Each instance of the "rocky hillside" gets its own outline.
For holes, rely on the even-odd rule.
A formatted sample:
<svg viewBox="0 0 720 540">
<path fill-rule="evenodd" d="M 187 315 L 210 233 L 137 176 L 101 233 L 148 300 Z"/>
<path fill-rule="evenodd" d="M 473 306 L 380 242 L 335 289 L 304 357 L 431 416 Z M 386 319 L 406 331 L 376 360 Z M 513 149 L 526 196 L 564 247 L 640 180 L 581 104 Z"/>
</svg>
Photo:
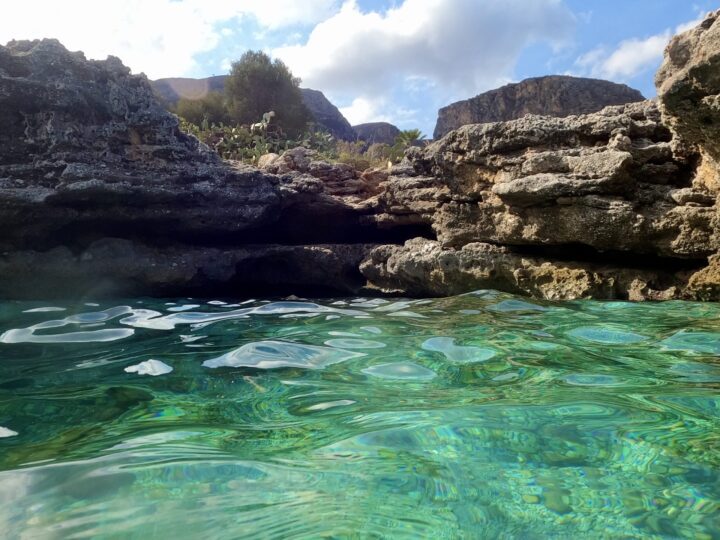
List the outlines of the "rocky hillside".
<svg viewBox="0 0 720 540">
<path fill-rule="evenodd" d="M 302 88 L 301 91 L 304 103 L 317 123 L 334 136 L 335 138 L 346 141 L 354 141 L 356 138 L 356 134 L 348 121 L 342 114 L 337 107 L 330 102 L 321 91 Z"/>
<path fill-rule="evenodd" d="M 151 81 L 152 88 L 163 103 L 172 106 L 182 97 L 193 98 L 199 98 L 210 92 L 223 92 L 227 75 L 222 75 L 202 79 L 184 78 L 168 78 Z M 356 137 L 352 127 L 336 106 L 329 101 L 322 92 L 316 90 L 301 88 L 303 101 L 317 124 L 338 139 L 348 141 L 354 141 Z"/>
<path fill-rule="evenodd" d="M 361 140 L 369 144 L 379 143 L 392 145 L 395 141 L 396 137 L 400 134 L 400 130 L 395 126 L 386 122 L 377 122 L 373 123 L 367 123 L 353 126 L 353 129 L 356 134 L 358 140 Z"/>
<path fill-rule="evenodd" d="M 57 41 L 13 42 L 0 49 L 0 223 L 0 295 L 7 298 L 133 294 L 175 295 L 352 294 L 444 295 L 489 288 L 551 299 L 592 298 L 720 300 L 720 150 L 717 131 L 720 124 L 720 24 L 718 12 L 671 42 L 657 80 L 660 99 L 609 107 L 595 113 L 562 118 L 530 115 L 513 121 L 467 125 L 428 146 L 409 150 L 403 163 L 390 170 L 355 171 L 349 166 L 320 162 L 312 152 L 301 149 L 263 157 L 261 170 L 222 160 L 193 138 L 179 132 L 176 118 L 159 106 L 145 77 L 131 75 L 118 59 L 88 61 L 79 53 L 68 52 Z"/>
<path fill-rule="evenodd" d="M 478 123 L 507 121 L 521 118 L 528 114 L 543 115 L 559 117 L 596 112 L 607 106 L 623 104 L 645 100 L 641 93 L 624 85 L 602 80 L 561 76 L 548 76 L 529 79 L 481 94 L 473 98 L 455 103 L 440 109 L 434 135 L 434 139 L 439 139 L 451 131 L 466 125 Z"/>
</svg>

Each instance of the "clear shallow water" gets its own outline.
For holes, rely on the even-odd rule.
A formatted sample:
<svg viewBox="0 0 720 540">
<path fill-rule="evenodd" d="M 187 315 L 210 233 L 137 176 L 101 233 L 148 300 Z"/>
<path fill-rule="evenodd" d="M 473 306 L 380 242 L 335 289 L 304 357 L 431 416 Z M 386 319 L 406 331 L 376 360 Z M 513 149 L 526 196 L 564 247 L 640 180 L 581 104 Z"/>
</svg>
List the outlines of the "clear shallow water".
<svg viewBox="0 0 720 540">
<path fill-rule="evenodd" d="M 309 302 L 248 302 L 238 305 L 192 300 L 125 300 L 95 306 L 9 302 L 0 304 L 0 525 L 9 538 L 373 538 L 585 537 L 720 538 L 720 305 L 687 303 L 631 304 L 612 302 L 539 303 L 489 291 L 447 299 L 408 301 L 350 299 Z"/>
</svg>

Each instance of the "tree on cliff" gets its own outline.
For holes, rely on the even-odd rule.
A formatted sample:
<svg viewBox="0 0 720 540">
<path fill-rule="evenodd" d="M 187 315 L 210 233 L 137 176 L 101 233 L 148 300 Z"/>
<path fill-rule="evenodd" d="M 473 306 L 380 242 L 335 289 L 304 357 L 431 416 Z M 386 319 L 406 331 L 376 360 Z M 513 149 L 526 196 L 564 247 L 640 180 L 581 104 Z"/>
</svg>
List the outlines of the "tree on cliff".
<svg viewBox="0 0 720 540">
<path fill-rule="evenodd" d="M 250 124 L 259 122 L 265 112 L 275 111 L 275 123 L 287 132 L 296 133 L 303 131 L 311 118 L 310 114 L 303 102 L 299 86 L 300 80 L 294 77 L 286 65 L 280 60 L 272 60 L 268 55 L 260 51 L 247 51 L 237 62 L 233 63 L 231 71 L 225 84 L 225 93 L 227 109 L 231 121 L 240 124 Z"/>
</svg>

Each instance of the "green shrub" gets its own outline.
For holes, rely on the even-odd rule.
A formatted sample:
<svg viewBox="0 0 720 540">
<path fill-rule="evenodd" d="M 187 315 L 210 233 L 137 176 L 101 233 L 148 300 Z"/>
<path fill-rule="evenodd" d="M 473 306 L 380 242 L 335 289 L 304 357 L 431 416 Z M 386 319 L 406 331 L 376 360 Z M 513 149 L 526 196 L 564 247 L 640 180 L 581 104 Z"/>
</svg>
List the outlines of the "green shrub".
<svg viewBox="0 0 720 540">
<path fill-rule="evenodd" d="M 228 116 L 223 94 L 216 92 L 212 92 L 200 99 L 195 99 L 181 98 L 174 109 L 177 115 L 198 126 L 226 123 L 228 122 Z"/>
<path fill-rule="evenodd" d="M 273 129 L 270 121 L 258 122 L 265 127 L 253 132 L 250 127 L 242 125 L 232 126 L 224 124 L 198 125 L 180 117 L 180 126 L 181 130 L 194 136 L 215 150 L 225 159 L 242 161 L 251 164 L 257 164 L 260 157 L 268 153 L 276 153 L 280 154 L 286 150 L 298 147 L 303 147 L 317 151 L 319 159 L 331 162 L 347 164 L 360 171 L 370 168 L 386 168 L 389 162 L 397 162 L 401 160 L 407 147 L 405 141 L 398 141 L 395 145 L 375 144 L 368 147 L 363 141 L 351 142 L 335 140 L 330 133 L 315 129 L 309 129 L 295 138 L 287 137 L 282 130 Z M 264 120 L 270 120 L 266 114 Z"/>
<path fill-rule="evenodd" d="M 277 116 L 277 123 L 279 127 L 293 136 L 297 136 L 305 131 L 311 116 L 304 104 L 299 87 L 300 79 L 294 77 L 286 65 L 280 60 L 273 60 L 262 51 L 246 51 L 238 61 L 234 63 L 225 84 L 225 99 L 229 118 L 233 124 L 251 124 L 268 111 L 274 111 Z"/>
</svg>

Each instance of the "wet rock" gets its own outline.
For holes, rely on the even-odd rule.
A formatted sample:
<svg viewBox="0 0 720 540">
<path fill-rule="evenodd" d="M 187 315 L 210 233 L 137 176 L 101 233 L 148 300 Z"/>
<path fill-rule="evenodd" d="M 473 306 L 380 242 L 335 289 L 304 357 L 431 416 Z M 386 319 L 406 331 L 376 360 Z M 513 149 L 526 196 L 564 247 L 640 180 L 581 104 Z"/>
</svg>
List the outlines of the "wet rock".
<svg viewBox="0 0 720 540">
<path fill-rule="evenodd" d="M 686 273 L 658 270 L 633 269 L 619 265 L 596 263 L 565 262 L 513 252 L 510 248 L 480 243 L 467 244 L 460 249 L 444 248 L 439 242 L 415 238 L 402 246 L 383 246 L 376 248 L 362 264 L 361 270 L 371 283 L 388 293 L 415 296 L 448 296 L 478 289 L 493 289 L 552 300 L 562 300 L 582 298 L 625 298 L 633 300 L 653 299 L 658 300 L 680 297 L 682 284 L 688 279 Z"/>
<path fill-rule="evenodd" d="M 358 294 L 366 284 L 358 269 L 361 262 L 375 246 L 362 244 L 297 246 L 261 245 L 227 249 L 186 245 L 154 246 L 123 239 L 104 239 L 95 242 L 77 254 L 62 246 L 45 251 L 14 251 L 0 256 L 0 295 L 6 298 L 62 298 L 71 295 L 80 295 L 89 297 L 146 295 L 171 296 L 179 293 L 209 295 L 215 292 L 238 297 L 263 293 L 275 296 L 297 292 L 313 295 L 335 294 L 339 295 Z"/>
</svg>

